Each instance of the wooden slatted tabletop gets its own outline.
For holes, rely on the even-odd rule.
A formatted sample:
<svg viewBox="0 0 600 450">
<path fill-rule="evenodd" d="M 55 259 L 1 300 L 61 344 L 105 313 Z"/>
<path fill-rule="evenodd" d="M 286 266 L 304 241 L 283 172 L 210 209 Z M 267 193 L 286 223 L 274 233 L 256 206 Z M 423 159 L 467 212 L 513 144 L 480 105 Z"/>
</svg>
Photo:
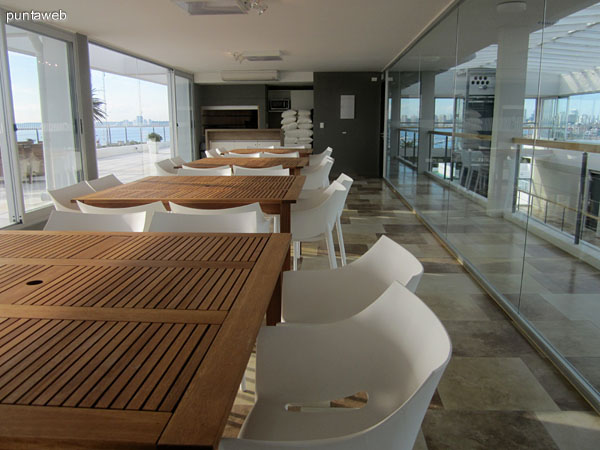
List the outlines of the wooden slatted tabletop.
<svg viewBox="0 0 600 450">
<path fill-rule="evenodd" d="M 313 153 L 313 149 L 304 149 L 282 148 L 276 148 L 272 149 L 266 148 L 247 148 L 243 149 L 242 148 L 238 149 L 233 149 L 229 151 L 223 151 L 223 153 L 239 153 L 246 154 L 260 152 L 278 153 L 279 154 L 286 153 L 299 152 L 300 156 L 303 157 L 311 155 Z"/>
<path fill-rule="evenodd" d="M 207 177 L 183 176 L 157 177 L 146 178 L 74 199 L 94 206 L 107 207 L 125 207 L 145 204 L 161 200 L 168 209 L 168 201 L 191 207 L 208 208 L 226 208 L 259 202 L 265 213 L 280 214 L 280 228 L 282 233 L 289 233 L 291 229 L 290 216 L 291 204 L 297 202 L 305 180 L 304 176 L 213 176 Z"/>
<path fill-rule="evenodd" d="M 152 448 L 165 447 L 216 448 L 223 430 L 265 312 L 280 312 L 280 277 L 290 244 L 290 234 L 93 233 L 87 232 L 0 232 L 0 360 L 0 448 Z"/>
<path fill-rule="evenodd" d="M 231 166 L 235 165 L 250 168 L 265 168 L 282 165 L 284 169 L 290 169 L 290 175 L 301 175 L 301 169 L 309 165 L 309 157 L 289 158 L 246 158 L 224 157 L 218 158 L 205 158 L 187 163 L 185 165 L 194 168 L 207 168 L 223 166 L 227 165 Z M 175 168 L 181 168 L 181 166 L 175 166 Z"/>
</svg>

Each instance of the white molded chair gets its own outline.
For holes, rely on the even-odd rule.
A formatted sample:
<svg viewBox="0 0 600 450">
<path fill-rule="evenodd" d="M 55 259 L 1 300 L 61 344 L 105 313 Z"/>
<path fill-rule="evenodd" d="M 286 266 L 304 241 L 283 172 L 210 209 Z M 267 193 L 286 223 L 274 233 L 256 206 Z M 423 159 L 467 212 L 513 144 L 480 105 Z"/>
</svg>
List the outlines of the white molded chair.
<svg viewBox="0 0 600 450">
<path fill-rule="evenodd" d="M 331 270 L 315 270 L 287 271 L 283 273 L 282 296 L 282 316 L 286 322 L 301 323 L 325 323 L 339 321 L 350 317 L 366 308 L 382 294 L 392 282 L 398 281 L 412 292 L 415 292 L 423 274 L 423 266 L 415 256 L 399 244 L 384 235 L 358 259 L 346 266 Z"/>
<path fill-rule="evenodd" d="M 71 202 L 72 199 L 97 192 L 85 181 L 62 188 L 54 190 L 49 190 L 48 193 L 52 200 L 57 211 L 75 212 L 79 211 L 77 204 L 75 202 Z"/>
<path fill-rule="evenodd" d="M 144 231 L 146 212 L 139 212 L 127 214 L 114 215 L 104 214 L 83 214 L 75 212 L 57 211 L 52 211 L 50 216 L 43 230 L 58 231 L 99 231 L 122 232 L 140 232 Z"/>
<path fill-rule="evenodd" d="M 173 169 L 176 164 L 170 159 L 166 159 L 155 163 L 155 167 L 159 176 L 173 176 L 177 175 L 177 169 Z"/>
<path fill-rule="evenodd" d="M 334 159 L 330 157 L 325 157 L 318 165 L 306 167 L 301 170 L 302 175 L 307 176 L 302 190 L 309 190 L 323 188 L 327 187 L 329 184 L 329 175 L 334 163 Z"/>
<path fill-rule="evenodd" d="M 173 162 L 175 166 L 179 165 L 183 165 L 182 166 L 186 164 L 186 161 L 182 158 L 179 156 L 177 156 L 170 158 L 172 162 Z"/>
<path fill-rule="evenodd" d="M 265 168 L 249 168 L 233 165 L 233 175 L 256 176 L 289 176 L 289 169 L 283 169 L 281 165 Z"/>
<path fill-rule="evenodd" d="M 310 166 L 315 166 L 319 165 L 324 158 L 331 155 L 333 151 L 332 147 L 327 147 L 324 151 L 318 154 L 310 155 L 309 156 L 309 162 Z"/>
<path fill-rule="evenodd" d="M 221 154 L 218 149 L 209 149 L 205 151 L 205 156 L 208 158 L 216 158 L 221 156 Z"/>
<path fill-rule="evenodd" d="M 95 191 L 99 191 L 111 188 L 117 186 L 124 184 L 113 174 L 108 175 L 94 180 L 89 180 L 88 183 Z"/>
<path fill-rule="evenodd" d="M 259 203 L 254 203 L 237 207 L 217 209 L 201 209 L 183 206 L 172 202 L 169 202 L 171 212 L 177 214 L 201 215 L 210 216 L 234 214 L 249 212 L 255 212 L 257 221 L 256 226 L 257 233 L 269 233 L 271 222 L 268 217 L 264 215 Z"/>
<path fill-rule="evenodd" d="M 282 153 L 278 153 L 262 152 L 260 157 L 267 158 L 299 158 L 299 152 Z"/>
<path fill-rule="evenodd" d="M 232 176 L 232 171 L 230 166 L 222 166 L 211 168 L 195 168 L 184 166 L 178 170 L 178 175 L 187 176 Z"/>
<path fill-rule="evenodd" d="M 142 212 L 146 212 L 144 227 L 142 231 L 148 231 L 154 212 L 167 212 L 167 210 L 161 201 L 158 201 L 142 205 L 130 207 L 116 208 L 107 208 L 94 206 L 79 202 L 77 202 L 79 209 L 86 214 L 107 214 L 118 215 Z"/>
<path fill-rule="evenodd" d="M 230 152 L 226 155 L 229 157 L 240 158 L 259 158 L 260 156 L 260 152 L 252 153 L 242 153 Z"/>
<path fill-rule="evenodd" d="M 219 450 L 297 449 L 342 450 L 412 450 L 428 406 L 451 356 L 451 341 L 441 322 L 421 300 L 399 283 L 395 282 L 367 308 L 349 319 L 334 323 L 310 325 L 292 324 L 281 327 L 262 327 L 257 342 L 256 375 L 256 402 L 243 425 L 238 439 L 221 439 Z M 298 411 L 288 411 L 288 405 L 307 405 L 326 402 L 359 393 L 366 392 L 369 398 L 364 406 L 357 408 L 302 408 Z"/>
<path fill-rule="evenodd" d="M 343 206 L 347 195 L 347 191 L 345 187 L 336 181 L 334 181 L 326 192 L 321 202 L 307 209 L 299 209 L 293 208 L 291 216 L 291 224 L 292 240 L 294 245 L 293 260 L 293 270 L 297 270 L 297 265 L 300 243 L 305 242 L 318 241 L 324 239 L 326 240 L 330 266 L 333 269 L 337 267 L 334 243 L 332 235 L 332 231 L 340 210 Z"/>
<path fill-rule="evenodd" d="M 155 213 L 149 228 L 150 232 L 200 232 L 223 233 L 257 233 L 257 215 L 255 211 L 230 214 L 201 215 L 197 214 Z"/>
<path fill-rule="evenodd" d="M 289 149 L 307 149 L 311 147 L 310 145 L 282 145 L 276 146 L 272 145 L 265 148 L 272 149 L 278 148 Z"/>
</svg>

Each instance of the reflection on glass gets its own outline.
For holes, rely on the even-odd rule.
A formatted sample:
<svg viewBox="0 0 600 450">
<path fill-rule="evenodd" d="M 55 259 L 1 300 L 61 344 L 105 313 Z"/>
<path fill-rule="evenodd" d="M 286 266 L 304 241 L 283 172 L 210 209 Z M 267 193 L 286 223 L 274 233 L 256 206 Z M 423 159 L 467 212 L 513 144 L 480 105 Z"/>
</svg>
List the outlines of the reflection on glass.
<svg viewBox="0 0 600 450">
<path fill-rule="evenodd" d="M 177 139 L 177 147 L 176 151 L 177 155 L 187 161 L 193 160 L 192 131 L 192 106 L 191 89 L 192 85 L 190 79 L 175 75 L 175 82 L 176 117 Z"/>
<path fill-rule="evenodd" d="M 562 367 L 574 369 L 589 381 L 589 392 L 600 389 L 600 163 L 600 40 L 600 6 L 578 1 L 528 0 L 525 13 L 511 15 L 497 10 L 495 1 L 468 0 L 462 3 L 392 67 L 387 75 L 399 82 L 389 86 L 391 107 L 387 176 L 399 191 L 461 256 L 475 267 L 478 276 L 492 286 L 506 306 L 544 337 L 547 347 L 559 351 Z M 430 135 L 426 145 L 416 146 L 418 153 L 404 159 L 401 146 L 394 148 L 393 130 L 398 130 L 410 116 L 401 110 L 407 111 L 419 108 L 410 126 Z M 434 107 L 428 109 L 433 92 Z M 434 83 L 426 83 L 434 73 Z M 419 98 L 404 93 L 417 93 Z"/>
</svg>

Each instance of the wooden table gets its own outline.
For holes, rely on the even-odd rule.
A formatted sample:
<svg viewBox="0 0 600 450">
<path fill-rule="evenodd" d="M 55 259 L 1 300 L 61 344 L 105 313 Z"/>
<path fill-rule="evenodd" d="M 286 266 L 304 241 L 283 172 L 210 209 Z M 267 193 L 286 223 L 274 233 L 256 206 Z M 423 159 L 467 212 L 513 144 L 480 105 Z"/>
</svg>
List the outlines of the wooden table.
<svg viewBox="0 0 600 450">
<path fill-rule="evenodd" d="M 289 234 L 100 233 L 82 232 L 0 231 L 0 433 L 1 448 L 107 448 L 114 449 L 184 447 L 210 449 L 217 447 L 268 304 L 280 302 L 281 270 L 291 242 Z"/>
<path fill-rule="evenodd" d="M 233 207 L 258 202 L 265 213 L 280 214 L 280 229 L 282 233 L 289 233 L 291 229 L 290 214 L 291 204 L 297 202 L 305 180 L 303 176 L 153 176 L 74 199 L 94 206 L 105 207 L 127 207 L 162 201 L 168 209 L 170 201 L 186 206 L 213 209 Z"/>
<path fill-rule="evenodd" d="M 308 156 L 313 153 L 313 149 L 303 149 L 281 148 L 276 148 L 272 149 L 268 148 L 242 148 L 240 149 L 235 149 L 227 151 L 223 151 L 223 153 L 234 153 L 247 154 L 261 152 L 277 153 L 279 154 L 286 153 L 299 152 L 300 157 Z"/>
<path fill-rule="evenodd" d="M 207 168 L 223 166 L 227 165 L 231 166 L 235 165 L 250 168 L 265 168 L 282 165 L 284 169 L 290 169 L 290 175 L 301 175 L 301 169 L 309 165 L 309 157 L 289 158 L 245 158 L 223 157 L 217 158 L 205 158 L 187 163 L 184 165 L 195 168 Z M 175 166 L 176 170 L 182 166 Z"/>
</svg>

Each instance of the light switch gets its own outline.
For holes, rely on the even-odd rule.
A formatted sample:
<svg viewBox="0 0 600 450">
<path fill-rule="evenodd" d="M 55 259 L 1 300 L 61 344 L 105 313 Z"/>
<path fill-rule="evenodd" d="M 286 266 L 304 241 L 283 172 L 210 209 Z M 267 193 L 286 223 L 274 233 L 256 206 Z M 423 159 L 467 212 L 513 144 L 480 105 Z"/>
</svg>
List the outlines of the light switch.
<svg viewBox="0 0 600 450">
<path fill-rule="evenodd" d="M 321 129 L 325 128 L 325 126 L 324 122 L 320 122 L 320 127 Z"/>
</svg>

